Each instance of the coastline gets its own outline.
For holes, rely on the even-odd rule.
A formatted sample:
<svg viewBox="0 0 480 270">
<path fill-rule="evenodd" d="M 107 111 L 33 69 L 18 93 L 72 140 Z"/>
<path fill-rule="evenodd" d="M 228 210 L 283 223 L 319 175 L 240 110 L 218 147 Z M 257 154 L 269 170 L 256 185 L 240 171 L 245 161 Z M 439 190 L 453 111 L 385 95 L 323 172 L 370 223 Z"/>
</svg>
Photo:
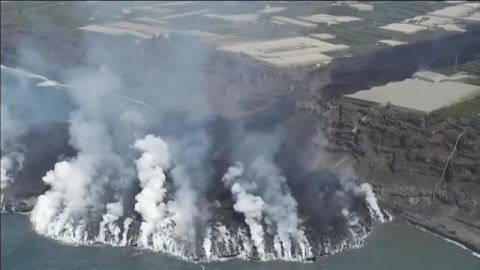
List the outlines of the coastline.
<svg viewBox="0 0 480 270">
<path fill-rule="evenodd" d="M 403 220 L 407 222 L 407 223 L 424 231 L 434 235 L 443 239 L 471 252 L 473 256 L 474 256 L 480 259 L 480 243 L 473 242 L 463 236 L 463 234 L 457 235 L 459 231 L 463 231 L 463 228 L 456 227 L 452 226 L 447 227 L 439 223 L 434 220 L 428 220 L 428 219 L 414 214 L 408 213 L 402 213 L 398 216 Z"/>
<path fill-rule="evenodd" d="M 78 263 L 75 269 L 117 269 L 121 270 L 134 269 L 156 269 L 163 267 L 170 269 L 201 269 L 201 264 L 207 269 L 228 270 L 289 270 L 293 269 L 314 270 L 322 269 L 327 270 L 352 269 L 363 270 L 402 269 L 421 270 L 429 269 L 444 270 L 460 269 L 469 270 L 478 270 L 478 259 L 465 250 L 446 242 L 439 238 L 424 232 L 397 219 L 397 224 L 387 224 L 372 234 L 368 244 L 360 249 L 348 251 L 313 262 L 303 263 L 278 261 L 264 262 L 247 261 L 238 259 L 207 263 L 189 263 L 164 254 L 152 252 L 134 247 L 126 247 L 122 248 L 105 246 L 67 246 L 56 243 L 47 238 L 36 235 L 29 228 L 28 217 L 21 215 L 15 215 L 7 217 L 2 214 L 2 232 L 10 231 L 2 236 L 2 269 L 36 269 L 40 270 L 63 269 L 65 265 L 69 265 L 72 261 Z M 413 241 L 418 241 L 418 245 L 414 245 L 409 250 L 410 242 L 404 238 L 409 235 L 413 236 Z M 427 248 L 433 248 L 430 253 Z M 25 261 L 25 254 L 29 255 Z"/>
</svg>

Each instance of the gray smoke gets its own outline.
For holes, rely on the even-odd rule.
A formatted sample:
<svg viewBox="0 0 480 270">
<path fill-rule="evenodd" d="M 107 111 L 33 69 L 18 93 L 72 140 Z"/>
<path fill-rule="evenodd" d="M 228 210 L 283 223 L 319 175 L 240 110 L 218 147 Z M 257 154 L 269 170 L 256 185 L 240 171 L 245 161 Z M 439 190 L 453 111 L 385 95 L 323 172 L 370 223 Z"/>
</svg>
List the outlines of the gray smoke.
<svg viewBox="0 0 480 270">
<path fill-rule="evenodd" d="M 24 127 L 20 121 L 12 118 L 9 111 L 7 107 L 2 104 L 1 109 L 1 147 L 2 151 L 8 151 L 7 148 L 11 147 L 14 142 L 16 138 L 24 132 Z M 2 90 L 2 92 L 7 90 Z"/>
<path fill-rule="evenodd" d="M 169 138 L 172 154 L 172 161 L 175 165 L 171 172 L 175 189 L 175 198 L 168 205 L 169 210 L 174 214 L 173 219 L 176 225 L 175 230 L 176 236 L 193 248 L 197 240 L 197 228 L 204 230 L 206 223 L 210 216 L 207 206 L 207 202 L 205 196 L 211 178 L 210 169 L 206 162 L 210 148 L 210 140 L 205 132 L 201 131 L 192 131 L 183 135 L 177 139 Z"/>
<path fill-rule="evenodd" d="M 16 171 L 21 170 L 24 158 L 23 154 L 16 152 L 10 152 L 2 155 L 0 162 L 0 191 L 1 189 L 0 196 L 0 206 L 1 210 L 5 210 L 5 197 L 4 193 L 7 188 L 12 185 L 14 181 L 13 172 Z"/>
<path fill-rule="evenodd" d="M 108 130 L 112 128 L 110 124 L 114 112 L 110 111 L 110 107 L 104 106 L 106 96 L 121 89 L 121 83 L 117 76 L 105 67 L 101 67 L 97 72 L 84 72 L 82 77 L 71 79 L 71 93 L 79 109 L 73 113 L 70 128 L 70 144 L 79 151 L 77 157 L 67 161 L 63 161 L 56 164 L 54 170 L 47 173 L 43 180 L 51 187 L 45 194 L 40 196 L 32 214 L 31 219 L 37 232 L 60 238 L 69 241 L 80 242 L 85 239 L 85 235 L 89 229 L 85 224 L 91 225 L 91 221 L 99 221 L 104 211 L 103 219 L 100 230 L 103 234 L 104 226 L 109 227 L 113 237 L 118 237 L 118 232 L 113 223 L 123 215 L 123 198 L 134 177 L 134 171 L 115 150 L 116 135 Z"/>
<path fill-rule="evenodd" d="M 0 191 L 0 208 L 3 210 L 5 206 L 4 199 L 6 189 L 13 184 L 14 180 L 13 175 L 15 171 L 21 170 L 24 158 L 22 150 L 17 147 L 17 140 L 20 135 L 24 133 L 25 128 L 21 120 L 12 117 L 8 107 L 2 103 L 1 108 L 1 146 Z M 2 87 L 2 102 L 4 91 L 8 91 Z M 3 71 L 3 65 L 2 67 L 2 73 Z"/>
<path fill-rule="evenodd" d="M 313 257 L 313 248 L 321 249 L 319 242 L 310 242 L 307 225 L 320 223 L 303 221 L 301 217 L 324 217 L 341 219 L 355 243 L 360 243 L 366 235 L 365 224 L 361 212 L 356 211 L 353 198 L 364 197 L 369 212 L 382 222 L 383 217 L 370 186 L 360 185 L 349 178 L 333 178 L 325 180 L 313 174 L 312 179 L 298 180 L 292 170 L 302 175 L 314 165 L 289 164 L 277 161 L 285 142 L 285 130 L 278 128 L 268 131 L 253 131 L 241 123 L 233 124 L 233 129 L 218 130 L 210 125 L 219 122 L 210 105 L 213 96 L 206 81 L 211 50 L 201 45 L 169 38 L 157 39 L 158 50 L 152 52 L 150 43 L 119 42 L 108 43 L 86 35 L 84 42 L 89 46 L 85 57 L 86 67 L 65 69 L 59 76 L 65 79 L 64 89 L 75 104 L 75 110 L 70 114 L 69 143 L 77 152 L 75 157 L 58 161 L 41 179 L 49 189 L 39 197 L 30 218 L 37 233 L 69 243 L 86 244 L 98 242 L 121 246 L 134 243 L 147 248 L 189 258 L 214 258 L 220 250 L 230 254 L 239 254 L 253 246 L 261 259 L 305 260 Z M 27 50 L 22 61 L 37 69 L 51 71 L 51 67 L 26 39 L 20 49 Z M 3 159 L 4 134 L 21 129 L 13 128 L 4 129 L 4 111 L 2 106 L 2 184 L 11 182 L 10 171 L 13 163 Z M 234 201 L 227 211 L 223 205 L 217 206 L 218 213 L 212 211 L 212 197 L 225 190 Z M 229 211 L 241 213 L 242 221 L 212 219 Z M 221 132 L 234 133 L 228 142 L 217 142 Z M 307 193 L 298 192 L 298 186 L 308 186 L 315 183 Z M 299 160 L 304 161 L 315 155 L 310 150 L 306 156 L 298 155 Z M 249 77 L 248 65 L 241 77 Z M 297 194 L 313 195 L 307 200 Z M 319 228 L 323 230 L 321 225 L 310 230 L 311 235 Z M 339 189 L 318 189 L 331 185 Z M 243 237 L 247 227 L 250 237 Z M 104 13 L 96 12 L 98 19 Z M 54 85 L 50 81 L 41 85 Z"/>
<path fill-rule="evenodd" d="M 265 234 L 262 226 L 262 222 L 264 209 L 264 202 L 261 197 L 253 195 L 249 192 L 256 189 L 256 186 L 247 180 L 243 178 L 244 170 L 243 164 L 239 162 L 228 169 L 222 179 L 225 185 L 231 189 L 231 192 L 235 199 L 235 203 L 233 207 L 235 211 L 244 214 L 246 223 L 249 227 L 251 238 L 261 259 L 266 259 L 266 255 L 264 239 Z"/>
<path fill-rule="evenodd" d="M 267 232 L 274 236 L 274 248 L 277 257 L 289 260 L 295 257 L 299 257 L 306 258 L 311 255 L 311 248 L 303 230 L 300 226 L 300 222 L 297 207 L 297 202 L 293 197 L 287 184 L 287 180 L 280 169 L 275 162 L 274 157 L 279 150 L 281 142 L 281 130 L 277 128 L 269 132 L 248 132 L 244 130 L 242 132 L 243 141 L 235 146 L 233 159 L 237 159 L 245 165 L 243 177 L 251 181 L 255 191 L 260 196 L 263 201 L 264 205 L 265 224 L 267 225 Z M 294 246 L 297 253 L 294 252 Z"/>
<path fill-rule="evenodd" d="M 166 218 L 167 206 L 165 202 L 166 190 L 165 184 L 166 178 L 165 171 L 169 168 L 171 163 L 167 144 L 162 139 L 148 134 L 144 139 L 136 141 L 134 147 L 143 152 L 142 156 L 136 161 L 138 176 L 142 190 L 136 197 L 135 210 L 142 215 L 143 220 L 140 233 L 140 244 L 148 248 L 150 235 L 155 233 L 159 230 L 165 229 L 163 225 Z"/>
<path fill-rule="evenodd" d="M 370 184 L 366 183 L 359 184 L 351 180 L 355 178 L 355 174 L 352 167 L 348 166 L 339 172 L 340 176 L 340 183 L 344 192 L 346 193 L 351 192 L 354 194 L 365 198 L 366 204 L 372 218 L 381 222 L 385 222 L 386 220 L 379 206 L 375 195 Z M 345 194 L 342 195 L 346 196 Z"/>
<path fill-rule="evenodd" d="M 43 179 L 50 189 L 40 197 L 32 213 L 31 219 L 37 232 L 62 240 L 75 242 L 96 241 L 118 244 L 125 243 L 121 222 L 125 228 L 137 211 L 143 219 L 142 242 L 147 247 L 152 243 L 158 247 L 164 244 L 154 240 L 160 236 L 146 228 L 156 223 L 154 216 L 162 216 L 162 210 L 171 220 L 172 237 L 182 243 L 175 248 L 192 254 L 196 254 L 195 245 L 208 230 L 206 223 L 210 215 L 205 195 L 211 182 L 213 170 L 207 162 L 211 148 L 211 138 L 202 127 L 211 117 L 202 75 L 203 63 L 209 52 L 197 45 L 173 42 L 174 48 L 168 57 L 174 65 L 160 72 L 161 64 L 145 60 L 142 45 L 112 46 L 87 35 L 84 40 L 89 46 L 86 59 L 90 67 L 67 70 L 61 74 L 67 79 L 65 85 L 78 109 L 71 114 L 70 132 L 70 145 L 79 152 L 76 157 L 59 162 Z M 145 174 L 149 169 L 142 156 L 155 155 L 156 146 L 146 134 L 160 134 L 169 146 L 168 153 L 172 168 L 168 168 L 173 185 L 172 196 L 168 201 L 163 196 L 146 201 L 152 185 L 160 186 L 158 178 L 148 185 Z M 30 53 L 31 57 L 28 61 L 41 62 L 37 53 Z M 134 201 L 130 197 L 139 185 L 141 190 Z M 157 204 L 165 200 L 165 209 L 161 210 Z M 169 121 L 172 116 L 179 117 L 180 121 Z M 137 161 L 137 150 L 144 152 Z M 33 47 L 24 45 L 29 51 Z M 71 185 L 71 179 L 75 179 L 75 183 Z M 170 68 L 177 72 L 169 72 Z"/>
</svg>

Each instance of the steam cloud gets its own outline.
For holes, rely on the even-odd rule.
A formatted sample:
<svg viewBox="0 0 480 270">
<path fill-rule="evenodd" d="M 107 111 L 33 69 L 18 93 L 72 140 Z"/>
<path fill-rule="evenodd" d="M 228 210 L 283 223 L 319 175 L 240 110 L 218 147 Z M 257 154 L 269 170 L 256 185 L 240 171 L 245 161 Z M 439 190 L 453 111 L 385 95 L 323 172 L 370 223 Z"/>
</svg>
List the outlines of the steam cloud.
<svg viewBox="0 0 480 270">
<path fill-rule="evenodd" d="M 157 231 L 164 229 L 162 224 L 166 218 L 165 216 L 167 207 L 164 201 L 167 190 L 165 186 L 166 177 L 164 171 L 170 167 L 170 159 L 167 144 L 159 138 L 148 134 L 143 140 L 139 140 L 135 143 L 135 147 L 139 150 L 143 152 L 142 156 L 136 161 L 138 176 L 142 190 L 136 197 L 135 210 L 141 214 L 144 221 L 141 226 L 140 235 L 140 242 L 143 246 L 148 247 L 148 237 Z"/>
<path fill-rule="evenodd" d="M 5 201 L 4 192 L 14 181 L 13 173 L 16 171 L 21 170 L 24 158 L 23 154 L 19 148 L 15 145 L 17 137 L 21 135 L 24 131 L 24 128 L 21 122 L 11 117 L 7 107 L 2 104 L 1 109 L 1 152 L 0 185 L 0 207 L 3 211 L 5 208 Z"/>
<path fill-rule="evenodd" d="M 274 155 L 278 152 L 281 141 L 279 130 L 276 130 L 271 133 L 266 132 L 262 133 L 251 132 L 244 134 L 245 140 L 238 148 L 237 152 L 238 158 L 242 159 L 245 164 L 245 178 L 249 179 L 253 183 L 247 186 L 258 193 L 262 201 L 263 211 L 265 216 L 264 220 L 269 234 L 274 235 L 274 240 L 273 247 L 277 258 L 282 258 L 287 260 L 298 259 L 305 259 L 312 256 L 312 251 L 304 232 L 300 227 L 297 208 L 297 202 L 293 197 L 287 184 L 287 180 L 275 163 L 274 159 Z M 241 164 L 242 171 L 244 170 Z"/>
<path fill-rule="evenodd" d="M 212 128 L 213 124 L 220 122 L 210 107 L 205 81 L 206 66 L 210 51 L 196 44 L 172 41 L 172 53 L 166 58 L 173 68 L 159 68 L 160 64 L 136 59 L 144 59 L 138 51 L 118 45 L 109 47 L 95 40 L 88 40 L 90 45 L 86 58 L 91 67 L 65 71 L 67 91 L 76 105 L 69 124 L 69 143 L 77 152 L 76 156 L 57 162 L 41 179 L 49 189 L 39 197 L 30 217 L 34 229 L 40 234 L 65 242 L 79 244 L 102 243 L 119 246 L 131 244 L 193 260 L 210 260 L 231 257 L 295 260 L 309 260 L 318 255 L 362 244 L 372 220 L 385 221 L 370 185 L 335 177 L 335 189 L 310 191 L 316 195 L 311 199 L 320 210 L 308 208 L 295 191 L 296 177 L 289 174 L 277 157 L 285 143 L 283 130 L 263 131 L 252 131 L 243 124 L 235 122 L 235 128 Z M 2 188 L 12 182 L 11 169 L 22 159 L 4 152 L 4 138 L 15 138 L 18 134 L 5 136 L 12 130 L 20 130 L 5 125 L 4 117 L 8 117 L 2 105 Z M 317 221 L 324 206 L 341 205 L 339 211 L 329 210 L 323 223 Z M 321 187 L 329 185 L 319 174 L 306 181 Z M 223 131 L 233 138 L 228 142 L 220 143 L 218 138 Z M 354 199 L 360 198 L 364 202 L 355 206 Z M 299 174 L 310 169 L 298 166 Z M 338 227 L 338 231 L 326 230 L 330 227 Z M 314 217 L 309 222 L 305 216 Z"/>
<path fill-rule="evenodd" d="M 114 237 L 118 238 L 119 231 L 113 223 L 123 215 L 122 199 L 134 176 L 134 171 L 126 165 L 121 156 L 117 154 L 114 148 L 114 138 L 109 131 L 109 127 L 105 124 L 109 115 L 103 110 L 102 99 L 107 95 L 121 87 L 117 77 L 106 68 L 101 68 L 98 74 L 86 74 L 82 81 L 72 81 L 74 97 L 80 108 L 74 113 L 70 127 L 71 144 L 79 151 L 77 156 L 71 160 L 57 163 L 54 170 L 48 172 L 43 181 L 51 187 L 45 194 L 40 196 L 36 205 L 32 212 L 31 218 L 37 232 L 55 237 L 68 242 L 78 242 L 89 241 L 87 230 L 93 230 L 86 225 L 100 218 L 100 213 L 105 209 L 107 210 L 101 223 L 100 232 L 104 233 L 104 226 L 107 226 Z M 102 78 L 101 82 L 98 78 Z"/>
<path fill-rule="evenodd" d="M 235 198 L 236 202 L 233 206 L 234 210 L 245 215 L 245 223 L 249 226 L 251 237 L 257 250 L 261 259 L 266 259 L 266 254 L 264 240 L 264 231 L 261 222 L 264 209 L 264 201 L 259 197 L 248 193 L 248 189 L 253 189 L 256 187 L 250 183 L 243 181 L 239 178 L 243 175 L 243 163 L 238 163 L 234 166 L 229 168 L 222 180 L 224 181 L 227 186 L 231 187 L 232 194 Z"/>
</svg>

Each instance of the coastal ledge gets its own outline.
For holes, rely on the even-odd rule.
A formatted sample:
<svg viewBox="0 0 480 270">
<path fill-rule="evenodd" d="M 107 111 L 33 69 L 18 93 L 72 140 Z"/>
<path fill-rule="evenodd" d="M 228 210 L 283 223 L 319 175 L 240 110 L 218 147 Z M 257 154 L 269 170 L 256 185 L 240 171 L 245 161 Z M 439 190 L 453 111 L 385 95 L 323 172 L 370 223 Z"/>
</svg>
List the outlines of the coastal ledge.
<svg viewBox="0 0 480 270">
<path fill-rule="evenodd" d="M 476 254 L 480 254 L 480 235 L 476 234 L 469 230 L 465 228 L 466 227 L 459 222 L 456 222 L 450 219 L 440 218 L 433 218 L 429 219 L 413 213 L 403 212 L 399 216 L 411 224 L 419 227 L 431 233 L 447 239 L 463 246 Z"/>
<path fill-rule="evenodd" d="M 319 135 L 313 139 L 325 145 L 326 152 L 336 157 L 331 160 L 337 170 L 342 170 L 348 163 L 362 181 L 370 183 L 383 206 L 394 211 L 395 215 L 432 233 L 458 243 L 476 253 L 480 253 L 480 209 L 479 205 L 480 179 L 478 172 L 480 156 L 480 122 L 468 119 L 438 119 L 399 112 L 386 108 L 366 108 L 352 104 L 339 103 L 325 96 L 317 96 L 307 101 L 297 103 L 297 114 L 306 114 L 320 121 L 319 127 L 326 135 L 326 139 Z M 461 141 L 443 181 L 433 194 L 433 190 L 441 175 L 447 158 L 451 152 L 459 135 L 466 126 L 471 127 Z"/>
</svg>

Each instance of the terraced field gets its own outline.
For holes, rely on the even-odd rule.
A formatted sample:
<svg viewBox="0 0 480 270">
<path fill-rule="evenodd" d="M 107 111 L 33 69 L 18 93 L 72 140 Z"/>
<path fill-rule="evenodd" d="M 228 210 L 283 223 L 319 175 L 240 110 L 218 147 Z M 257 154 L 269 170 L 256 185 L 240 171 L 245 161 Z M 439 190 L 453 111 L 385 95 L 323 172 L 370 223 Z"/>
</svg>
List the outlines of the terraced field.
<svg viewBox="0 0 480 270">
<path fill-rule="evenodd" d="M 378 44 L 377 40 L 386 39 L 400 40 L 409 43 L 431 38 L 435 36 L 450 34 L 443 30 L 422 31 L 416 34 L 409 35 L 378 28 L 381 26 L 397 22 L 453 5 L 444 2 L 412 1 L 378 2 L 364 2 L 374 7 L 373 11 L 360 11 L 348 6 L 336 6 L 329 2 L 286 2 L 281 3 L 261 2 L 243 2 L 238 1 L 224 2 L 203 2 L 178 4 L 146 2 L 97 2 L 93 1 L 81 2 L 72 2 L 62 1 L 56 2 L 38 1 L 36 2 L 12 2 L 2 3 L 1 20 L 2 25 L 9 24 L 18 27 L 33 27 L 43 29 L 49 29 L 54 28 L 65 33 L 80 34 L 77 29 L 82 26 L 93 23 L 97 24 L 115 21 L 130 21 L 139 23 L 138 18 L 151 18 L 155 20 L 161 20 L 165 15 L 179 14 L 165 21 L 165 26 L 172 31 L 195 30 L 205 31 L 222 35 L 234 33 L 238 37 L 254 40 L 276 39 L 320 33 L 328 33 L 338 37 L 332 42 L 347 45 L 353 48 L 347 54 L 353 54 L 367 52 L 387 46 Z M 301 21 L 300 17 L 313 14 L 327 14 L 337 16 L 349 16 L 359 18 L 363 20 L 330 25 L 320 24 L 314 28 L 308 28 L 298 25 L 290 24 L 276 25 L 271 22 L 272 16 L 283 16 Z M 200 10 L 211 13 L 228 15 L 257 14 L 257 19 L 253 24 L 231 23 L 194 13 Z M 259 12 L 270 5 L 285 7 L 281 11 L 269 13 Z M 43 25 L 38 25 L 38 18 L 42 18 Z"/>
<path fill-rule="evenodd" d="M 480 120 L 480 97 L 477 97 L 465 102 L 446 108 L 437 111 L 432 113 L 432 117 L 441 118 L 443 119 L 447 117 L 459 118 L 464 117 L 471 119 Z"/>
</svg>

